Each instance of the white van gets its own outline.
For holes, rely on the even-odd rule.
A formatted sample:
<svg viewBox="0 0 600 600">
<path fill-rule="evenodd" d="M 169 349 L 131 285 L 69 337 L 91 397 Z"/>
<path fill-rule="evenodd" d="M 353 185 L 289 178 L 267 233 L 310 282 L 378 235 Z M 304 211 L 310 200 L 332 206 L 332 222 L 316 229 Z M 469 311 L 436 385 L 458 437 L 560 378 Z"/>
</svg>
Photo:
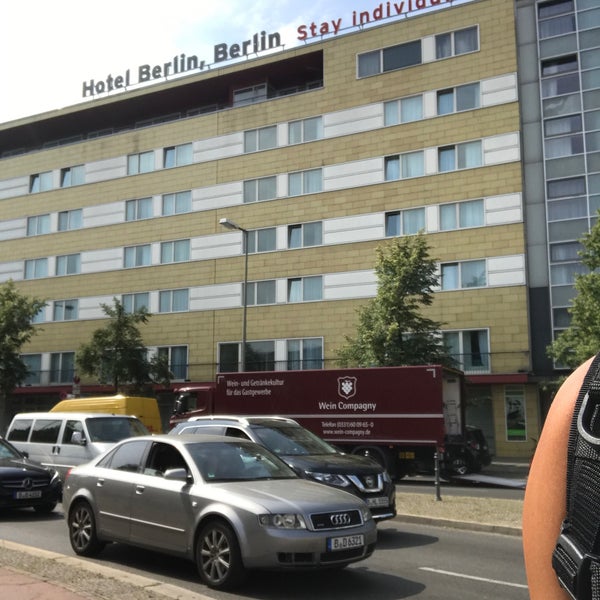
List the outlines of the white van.
<svg viewBox="0 0 600 600">
<path fill-rule="evenodd" d="M 33 460 L 57 470 L 63 480 L 68 469 L 76 465 L 88 462 L 122 439 L 140 435 L 148 435 L 149 431 L 140 420 L 132 416 L 95 413 L 21 413 L 14 416 L 5 436 L 19 450 L 26 453 Z"/>
</svg>

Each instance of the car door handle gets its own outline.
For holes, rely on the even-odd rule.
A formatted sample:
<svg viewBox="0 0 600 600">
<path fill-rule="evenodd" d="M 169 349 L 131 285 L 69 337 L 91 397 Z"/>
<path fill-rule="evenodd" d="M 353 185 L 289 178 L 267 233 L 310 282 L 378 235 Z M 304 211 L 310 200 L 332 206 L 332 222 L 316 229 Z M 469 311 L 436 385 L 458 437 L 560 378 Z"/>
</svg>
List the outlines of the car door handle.
<svg viewBox="0 0 600 600">
<path fill-rule="evenodd" d="M 145 489 L 145 486 L 139 485 L 137 485 L 135 490 L 138 495 L 143 493 Z"/>
<path fill-rule="evenodd" d="M 96 485 L 98 487 L 103 487 L 105 480 L 103 479 L 98 479 Z"/>
</svg>

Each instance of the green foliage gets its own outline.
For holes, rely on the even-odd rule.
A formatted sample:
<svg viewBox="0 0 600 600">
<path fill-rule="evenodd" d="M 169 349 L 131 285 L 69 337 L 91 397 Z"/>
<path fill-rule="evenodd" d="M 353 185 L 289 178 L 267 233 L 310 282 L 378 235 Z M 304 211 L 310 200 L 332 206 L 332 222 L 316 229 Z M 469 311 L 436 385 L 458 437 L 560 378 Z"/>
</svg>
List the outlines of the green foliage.
<svg viewBox="0 0 600 600">
<path fill-rule="evenodd" d="M 151 315 L 145 308 L 130 313 L 126 312 L 123 306 L 117 298 L 113 298 L 113 306 L 102 304 L 101 307 L 110 320 L 106 327 L 95 330 L 90 343 L 81 345 L 76 356 L 77 368 L 83 373 L 94 376 L 100 381 L 110 381 L 118 392 L 120 385 L 127 383 L 139 388 L 149 382 L 169 383 L 173 375 L 169 372 L 167 356 L 155 356 L 149 359 L 138 326 L 146 323 Z"/>
<path fill-rule="evenodd" d="M 32 323 L 33 319 L 46 304 L 44 300 L 37 298 L 30 298 L 22 294 L 17 290 L 13 281 L 9 281 L 0 286 L 0 394 L 4 397 L 8 396 L 15 388 L 23 382 L 28 373 L 27 367 L 20 357 L 21 348 L 35 335 L 36 329 Z"/>
<path fill-rule="evenodd" d="M 358 324 L 356 338 L 346 337 L 346 345 L 337 352 L 341 366 L 388 366 L 430 364 L 454 364 L 440 337 L 441 323 L 428 319 L 421 314 L 422 307 L 431 305 L 433 301 L 433 289 L 439 284 L 435 261 L 429 257 L 429 250 L 423 234 L 395 239 L 377 248 L 377 260 L 375 270 L 378 280 L 377 296 L 358 309 Z"/>
<path fill-rule="evenodd" d="M 586 268 L 586 272 L 575 277 L 574 286 L 577 292 L 568 310 L 571 316 L 570 326 L 558 335 L 555 341 L 550 344 L 547 349 L 548 355 L 558 363 L 569 367 L 574 368 L 600 351 L 600 273 L 596 271 L 600 268 L 600 219 L 588 233 L 584 234 L 581 239 L 582 249 L 579 253 L 582 263 Z"/>
</svg>

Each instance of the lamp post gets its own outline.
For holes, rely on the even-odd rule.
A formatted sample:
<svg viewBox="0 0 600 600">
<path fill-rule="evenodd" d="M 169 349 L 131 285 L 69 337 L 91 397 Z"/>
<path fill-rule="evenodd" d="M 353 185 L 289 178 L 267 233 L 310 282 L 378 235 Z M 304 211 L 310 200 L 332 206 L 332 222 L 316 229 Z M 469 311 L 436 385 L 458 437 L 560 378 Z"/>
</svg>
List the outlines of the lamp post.
<svg viewBox="0 0 600 600">
<path fill-rule="evenodd" d="M 243 241 L 245 260 L 244 274 L 243 291 L 243 307 L 242 330 L 242 342 L 240 355 L 241 369 L 243 373 L 246 369 L 246 351 L 247 329 L 247 294 L 248 272 L 248 230 L 238 225 L 234 222 L 226 218 L 220 218 L 220 224 L 226 228 L 232 230 L 238 230 L 242 232 L 243 236 Z"/>
</svg>

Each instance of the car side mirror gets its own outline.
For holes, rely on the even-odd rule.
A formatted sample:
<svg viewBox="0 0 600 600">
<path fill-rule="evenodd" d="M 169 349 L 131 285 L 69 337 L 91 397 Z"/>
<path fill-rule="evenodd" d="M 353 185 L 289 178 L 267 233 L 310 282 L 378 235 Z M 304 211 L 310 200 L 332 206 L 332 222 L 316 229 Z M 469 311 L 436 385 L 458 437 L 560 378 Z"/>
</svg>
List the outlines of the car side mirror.
<svg viewBox="0 0 600 600">
<path fill-rule="evenodd" d="M 87 440 L 83 437 L 82 432 L 78 431 L 72 433 L 71 440 L 72 444 L 84 446 L 87 445 Z"/>
<path fill-rule="evenodd" d="M 167 469 L 164 473 L 163 477 L 166 479 L 171 480 L 187 482 L 189 477 L 188 472 L 185 468 L 175 468 L 171 469 Z"/>
</svg>

